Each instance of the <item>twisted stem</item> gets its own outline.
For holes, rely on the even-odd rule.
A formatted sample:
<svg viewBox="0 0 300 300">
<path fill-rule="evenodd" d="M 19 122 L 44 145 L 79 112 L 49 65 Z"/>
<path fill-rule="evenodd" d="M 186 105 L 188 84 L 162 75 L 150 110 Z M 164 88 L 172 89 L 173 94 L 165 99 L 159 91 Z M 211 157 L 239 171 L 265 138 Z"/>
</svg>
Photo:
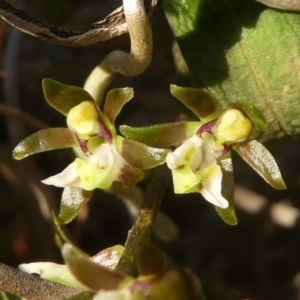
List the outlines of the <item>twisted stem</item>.
<svg viewBox="0 0 300 300">
<path fill-rule="evenodd" d="M 84 87 L 93 97 L 97 103 L 101 103 L 103 99 L 107 87 L 113 78 L 118 73 L 128 77 L 132 77 L 141 74 L 150 64 L 152 57 L 152 32 L 145 9 L 143 0 L 123 0 L 123 4 L 124 12 L 130 37 L 131 47 L 129 54 L 120 50 L 115 50 L 108 54 L 105 58 L 91 73 L 85 82 Z"/>
</svg>

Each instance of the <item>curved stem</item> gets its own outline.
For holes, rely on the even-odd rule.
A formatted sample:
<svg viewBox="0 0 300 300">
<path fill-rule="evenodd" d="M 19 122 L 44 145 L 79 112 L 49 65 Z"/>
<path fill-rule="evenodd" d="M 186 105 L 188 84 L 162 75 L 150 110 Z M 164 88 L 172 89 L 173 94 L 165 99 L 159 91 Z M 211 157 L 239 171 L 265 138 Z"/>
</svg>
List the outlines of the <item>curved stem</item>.
<svg viewBox="0 0 300 300">
<path fill-rule="evenodd" d="M 152 31 L 145 10 L 143 0 L 123 0 L 124 13 L 126 18 L 127 25 L 130 36 L 131 45 L 131 49 L 129 54 L 123 51 L 117 50 L 110 53 L 105 58 L 90 74 L 85 83 L 84 87 L 94 98 L 99 103 L 101 103 L 106 89 L 113 78 L 115 74 L 119 73 L 125 76 L 130 77 L 141 74 L 150 64 L 152 57 Z"/>
<path fill-rule="evenodd" d="M 129 229 L 127 240 L 125 244 L 125 250 L 115 269 L 115 270 L 120 272 L 124 274 L 132 275 L 136 271 L 135 258 L 135 252 L 137 244 L 144 240 L 149 240 L 151 236 L 153 229 L 154 224 L 161 205 L 162 200 L 165 194 L 166 189 L 170 176 L 170 172 L 165 164 L 154 169 L 150 179 L 147 185 L 144 198 L 141 209 L 136 221 L 130 230 Z"/>
</svg>

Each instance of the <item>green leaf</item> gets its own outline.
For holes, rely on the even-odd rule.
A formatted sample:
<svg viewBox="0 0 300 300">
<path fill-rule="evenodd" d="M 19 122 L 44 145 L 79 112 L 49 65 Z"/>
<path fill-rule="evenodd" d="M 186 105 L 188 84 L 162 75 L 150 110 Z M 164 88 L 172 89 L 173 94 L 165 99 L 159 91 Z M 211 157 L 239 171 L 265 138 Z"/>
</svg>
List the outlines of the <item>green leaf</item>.
<svg viewBox="0 0 300 300">
<path fill-rule="evenodd" d="M 176 123 L 170 123 L 150 126 L 148 127 L 131 127 L 126 125 L 120 126 L 120 131 L 125 137 L 142 143 L 154 147 L 168 147 L 178 143 L 190 137 L 195 133 L 202 123 L 198 122 L 178 122 Z"/>
<path fill-rule="evenodd" d="M 107 95 L 104 105 L 103 112 L 106 117 L 111 124 L 114 125 L 115 120 L 118 115 L 125 104 L 133 98 L 134 93 L 132 88 L 118 88 L 110 90 Z"/>
<path fill-rule="evenodd" d="M 260 143 L 254 140 L 253 140 L 240 144 L 242 145 L 236 145 L 234 148 L 238 153 L 257 173 L 267 182 L 274 188 L 279 190 L 286 189 L 286 186 L 283 180 L 279 169 L 275 160 L 268 150 Z"/>
<path fill-rule="evenodd" d="M 221 192 L 224 198 L 228 200 L 229 204 L 228 208 L 225 209 L 215 206 L 215 208 L 220 217 L 229 225 L 237 225 L 238 221 L 236 215 L 234 205 L 234 198 L 235 186 L 231 155 L 229 151 L 227 154 L 223 156 L 219 159 L 219 163 L 221 167 L 223 176 L 222 179 L 222 192 Z"/>
<path fill-rule="evenodd" d="M 278 9 L 291 10 L 300 11 L 300 2 L 297 0 L 255 0 L 262 3 L 268 6 L 273 7 Z"/>
<path fill-rule="evenodd" d="M 242 101 L 238 103 L 235 103 L 235 106 L 239 107 L 241 109 L 246 113 L 257 129 L 261 130 L 262 131 L 266 131 L 268 130 L 268 126 L 264 117 L 260 110 L 254 105 L 246 101 Z"/>
<path fill-rule="evenodd" d="M 131 165 L 137 168 L 144 169 L 150 169 L 164 163 L 167 155 L 170 151 L 169 149 L 154 148 L 138 142 L 129 139 L 125 139 L 119 136 L 117 142 L 120 153 L 125 160 Z"/>
<path fill-rule="evenodd" d="M 203 90 L 197 88 L 179 87 L 175 85 L 171 85 L 170 90 L 171 90 L 171 94 L 175 97 L 194 113 L 200 120 L 206 122 L 211 120 L 218 116 L 218 109 L 214 100 L 210 94 Z"/>
<path fill-rule="evenodd" d="M 90 101 L 94 102 L 94 100 L 90 94 L 82 88 L 75 86 L 60 83 L 54 80 L 48 78 L 44 78 L 42 82 L 43 91 L 47 102 L 55 109 L 61 113 L 67 115 L 71 108 L 72 108 L 84 101 Z"/>
<path fill-rule="evenodd" d="M 183 55 L 196 85 L 212 94 L 222 109 L 226 108 L 229 104 L 242 101 L 247 101 L 258 107 L 263 113 L 270 130 L 266 133 L 258 132 L 265 139 L 286 135 L 294 136 L 300 133 L 300 116 L 298 111 L 300 90 L 300 73 L 296 67 L 300 61 L 300 46 L 298 33 L 300 26 L 300 19 L 298 14 L 269 9 L 252 0 L 228 0 L 224 1 L 216 0 L 164 0 L 163 4 L 167 18 L 176 37 Z"/>
<path fill-rule="evenodd" d="M 107 290 L 111 290 L 116 289 L 119 285 L 126 277 L 121 274 L 99 265 L 93 262 L 89 256 L 83 252 L 69 244 L 65 244 L 62 249 L 62 254 L 68 266 L 72 273 L 79 281 L 90 289 L 96 291 L 102 289 Z"/>
<path fill-rule="evenodd" d="M 48 129 L 43 129 L 33 134 L 26 138 L 17 145 L 13 151 L 13 155 L 14 159 L 20 160 L 30 155 L 42 152 L 72 147 L 79 147 L 78 141 L 75 135 L 72 131 L 67 128 L 50 128 Z"/>
<path fill-rule="evenodd" d="M 66 187 L 63 192 L 61 200 L 59 216 L 60 223 L 62 224 L 66 224 L 72 221 L 80 212 L 90 199 L 92 194 L 92 191 L 87 191 L 81 188 L 75 187 Z"/>
</svg>

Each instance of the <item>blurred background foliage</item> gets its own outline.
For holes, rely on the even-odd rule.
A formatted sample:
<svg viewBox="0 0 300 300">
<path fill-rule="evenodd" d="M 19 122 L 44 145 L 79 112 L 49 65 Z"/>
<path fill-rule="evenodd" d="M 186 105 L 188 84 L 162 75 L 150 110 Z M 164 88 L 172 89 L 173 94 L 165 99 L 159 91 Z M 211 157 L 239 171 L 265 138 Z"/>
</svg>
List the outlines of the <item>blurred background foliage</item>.
<svg viewBox="0 0 300 300">
<path fill-rule="evenodd" d="M 239 224 L 232 228 L 220 220 L 213 207 L 198 195 L 173 195 L 171 182 L 162 206 L 163 211 L 175 222 L 179 229 L 179 236 L 172 240 L 155 237 L 155 242 L 168 254 L 172 265 L 189 267 L 199 276 L 208 298 L 212 300 L 236 300 L 245 299 L 268 300 L 289 300 L 300 299 L 300 202 L 300 184 L 299 141 L 280 132 L 281 139 L 270 140 L 265 144 L 275 157 L 288 187 L 287 191 L 276 191 L 269 186 L 236 155 L 233 159 L 237 186 L 236 193 L 236 205 Z M 33 261 L 62 261 L 61 256 L 53 240 L 53 229 L 50 219 L 50 210 L 58 211 L 62 189 L 43 186 L 40 180 L 57 173 L 73 160 L 73 152 L 68 150 L 45 153 L 17 162 L 13 161 L 11 153 L 15 145 L 25 137 L 43 127 L 65 126 L 65 119 L 47 105 L 43 97 L 41 82 L 45 76 L 69 84 L 82 86 L 89 73 L 112 49 L 129 49 L 129 37 L 125 35 L 106 42 L 82 48 L 70 48 L 49 44 L 19 32 L 0 21 L 1 79 L 0 106 L 0 261 L 12 266 Z M 199 26 L 194 35 L 180 35 L 177 29 L 172 25 L 193 76 L 188 76 L 188 70 L 180 57 L 172 32 L 161 7 L 151 18 L 154 36 L 153 62 L 146 72 L 135 78 L 116 77 L 111 87 L 134 87 L 135 98 L 124 107 L 118 119 L 118 125 L 142 126 L 172 121 L 188 117 L 188 112 L 170 95 L 169 88 L 171 83 L 181 86 L 206 86 L 220 99 L 237 99 L 249 100 L 249 95 L 260 98 L 247 87 L 254 83 L 240 72 L 243 61 L 235 62 L 236 40 L 250 38 L 248 46 L 253 56 L 262 46 L 254 40 L 259 38 L 259 23 L 266 17 L 272 30 L 265 42 L 271 42 L 264 50 L 281 58 L 260 67 L 264 74 L 264 84 L 272 84 L 267 91 L 278 90 L 287 84 L 297 86 L 299 50 L 299 14 L 271 10 L 250 0 L 202 1 L 211 14 L 207 14 L 201 19 L 198 13 L 198 1 L 190 1 L 192 10 Z M 133 220 L 124 203 L 116 197 L 102 191 L 97 191 L 87 207 L 66 229 L 71 239 L 81 248 L 92 255 L 106 247 L 124 243 Z M 13 4 L 24 9 L 32 16 L 69 29 L 84 29 L 92 23 L 102 19 L 120 5 L 121 1 L 71 0 L 53 1 L 13 0 Z M 228 11 L 222 12 L 222 2 L 240 11 L 244 11 L 244 18 L 240 17 L 230 40 L 226 42 L 224 31 L 232 28 L 221 24 L 228 21 Z M 291 110 L 296 129 L 290 133 L 298 132 L 298 105 L 283 101 L 282 94 L 275 92 L 270 97 L 278 107 L 278 113 L 282 113 L 285 108 Z M 292 51 L 294 46 L 294 60 L 288 60 L 290 73 L 284 73 L 280 78 L 284 83 L 267 81 L 282 65 L 280 59 Z M 281 19 L 287 20 L 293 32 L 287 42 L 283 39 L 288 26 L 280 28 Z M 164 5 L 173 5 L 175 10 L 183 1 L 165 1 Z M 204 79 L 211 80 L 212 76 L 220 76 L 219 81 L 206 85 Z M 202 38 L 197 45 L 186 43 L 196 36 Z M 286 93 L 297 100 L 298 94 L 287 89 Z M 184 72 L 177 72 L 175 65 L 184 66 Z M 227 70 L 212 67 L 217 62 Z M 207 65 L 206 69 L 198 65 L 199 61 Z M 263 112 L 267 113 L 268 107 L 261 106 Z"/>
</svg>

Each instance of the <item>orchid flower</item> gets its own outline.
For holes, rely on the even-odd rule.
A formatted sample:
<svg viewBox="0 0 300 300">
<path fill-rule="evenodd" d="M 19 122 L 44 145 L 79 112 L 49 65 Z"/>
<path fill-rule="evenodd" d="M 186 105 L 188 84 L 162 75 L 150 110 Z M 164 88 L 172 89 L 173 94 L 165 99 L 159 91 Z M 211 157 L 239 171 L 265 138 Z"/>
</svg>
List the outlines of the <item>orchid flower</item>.
<svg viewBox="0 0 300 300">
<path fill-rule="evenodd" d="M 141 128 L 134 128 L 127 126 L 120 126 L 121 133 L 125 136 L 155 147 L 165 147 L 176 146 L 175 150 L 167 155 L 166 162 L 172 173 L 173 178 L 174 192 L 178 194 L 191 193 L 201 193 L 204 198 L 215 206 L 218 213 L 228 224 L 235 225 L 237 221 L 234 210 L 234 181 L 231 154 L 232 149 L 238 152 L 246 162 L 270 184 L 275 188 L 280 189 L 286 188 L 275 160 L 264 146 L 250 137 L 255 129 L 266 131 L 267 127 L 262 115 L 256 107 L 246 102 L 236 103 L 221 111 L 217 107 L 212 97 L 205 91 L 194 88 L 183 88 L 171 85 L 171 93 L 197 116 L 201 120 L 194 122 L 180 122 L 157 125 Z"/>
<path fill-rule="evenodd" d="M 93 300 L 139 300 L 154 299 L 161 300 L 168 299 L 179 300 L 183 299 L 190 300 L 205 300 L 203 293 L 202 288 L 196 275 L 191 271 L 185 268 L 181 268 L 169 271 L 166 268 L 167 259 L 165 255 L 162 251 L 150 244 L 146 244 L 140 245 L 137 249 L 136 261 L 138 266 L 139 276 L 135 278 L 131 276 L 123 274 L 115 270 L 105 267 L 101 264 L 95 263 L 92 258 L 67 242 L 62 249 L 62 253 L 69 270 L 78 281 L 84 286 L 95 293 Z"/>
<path fill-rule="evenodd" d="M 167 155 L 166 160 L 168 167 L 172 170 L 175 193 L 181 194 L 186 193 L 197 192 L 201 193 L 206 200 L 219 207 L 224 208 L 228 208 L 228 201 L 221 195 L 222 183 L 222 171 L 217 162 L 217 158 L 222 156 L 227 153 L 230 149 L 226 143 L 234 143 L 247 139 L 252 130 L 252 122 L 248 119 L 237 109 L 228 109 L 217 119 L 202 125 L 192 137 L 184 141 L 182 145 L 177 148 L 174 152 Z M 219 129 L 215 130 L 214 124 Z M 218 131 L 214 136 L 213 131 Z"/>
<path fill-rule="evenodd" d="M 43 183 L 65 188 L 62 196 L 60 216 L 63 223 L 68 223 L 77 215 L 83 206 L 90 199 L 90 192 L 97 188 L 106 189 L 110 187 L 114 181 L 119 182 L 125 187 L 134 185 L 144 178 L 144 170 L 150 169 L 165 162 L 165 158 L 169 150 L 150 147 L 130 139 L 126 139 L 116 133 L 114 122 L 125 103 L 133 97 L 133 91 L 129 88 L 112 89 L 107 95 L 102 113 L 93 98 L 84 90 L 78 87 L 62 84 L 50 79 L 43 79 L 43 88 L 46 99 L 51 106 L 66 116 L 68 128 L 52 128 L 42 130 L 28 137 L 17 145 L 13 152 L 14 158 L 21 159 L 29 155 L 41 152 L 70 147 L 74 149 L 78 157 L 59 174 L 46 178 Z"/>
<path fill-rule="evenodd" d="M 82 151 L 81 158 L 78 158 L 59 174 L 49 177 L 41 182 L 60 187 L 68 187 L 72 186 L 82 188 L 86 190 L 93 190 L 97 188 L 105 189 L 111 186 L 112 182 L 117 181 L 121 182 L 126 185 L 133 185 L 143 178 L 144 172 L 142 168 L 138 168 L 128 163 L 118 151 L 116 141 L 121 138 L 109 130 L 95 104 L 91 101 L 84 101 L 71 109 L 67 116 L 67 122 L 69 129 L 73 131 L 77 137 L 80 147 Z"/>
</svg>

